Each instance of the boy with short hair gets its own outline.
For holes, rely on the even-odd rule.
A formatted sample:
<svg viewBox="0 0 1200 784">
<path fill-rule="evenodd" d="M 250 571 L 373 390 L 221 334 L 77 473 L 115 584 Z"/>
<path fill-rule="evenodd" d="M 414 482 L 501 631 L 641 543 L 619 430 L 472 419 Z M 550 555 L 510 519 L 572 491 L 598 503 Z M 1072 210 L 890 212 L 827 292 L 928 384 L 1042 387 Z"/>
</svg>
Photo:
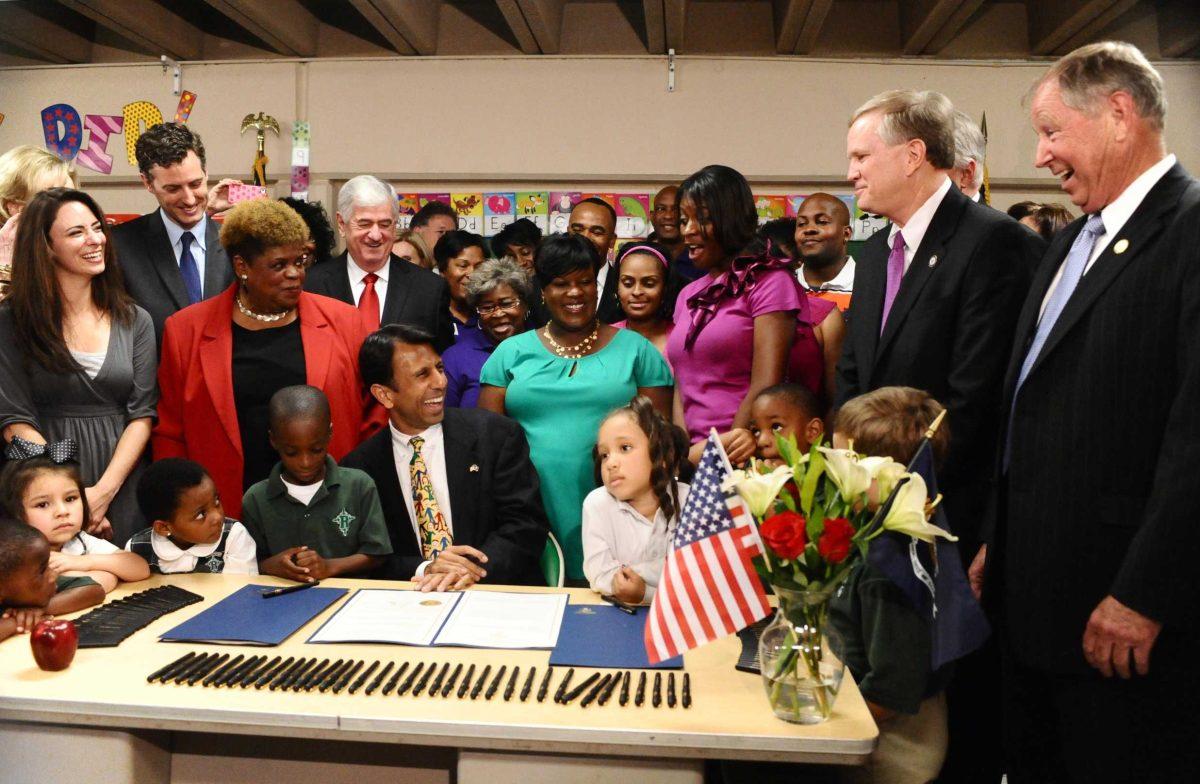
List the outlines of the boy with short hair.
<svg viewBox="0 0 1200 784">
<path fill-rule="evenodd" d="M 949 665 L 932 671 L 932 631 L 929 620 L 912 605 L 900 588 L 870 563 L 861 560 L 854 566 L 830 603 L 830 621 L 843 638 L 842 655 L 881 730 L 877 749 L 855 780 L 921 784 L 936 779 L 947 751 L 948 735 L 944 689 L 949 679 Z M 834 424 L 833 447 L 852 448 L 860 454 L 888 457 L 907 466 L 930 425 L 944 408 L 926 392 L 906 387 L 884 387 L 848 401 L 837 413 Z M 943 423 L 931 442 L 935 464 L 940 464 L 949 443 L 949 428 Z"/>
<path fill-rule="evenodd" d="M 150 465 L 141 477 L 137 489 L 138 505 L 145 519 L 151 521 L 151 526 L 135 534 L 126 545 L 126 549 L 144 558 L 154 574 L 196 573 L 259 574 L 255 541 L 240 522 L 226 517 L 214 483 L 202 465 L 183 458 L 165 458 Z"/>
<path fill-rule="evenodd" d="M 362 575 L 378 568 L 392 551 L 375 483 L 365 472 L 340 466 L 326 453 L 332 430 L 328 400 L 318 388 L 299 384 L 276 391 L 269 404 L 269 438 L 281 458 L 267 478 L 248 489 L 243 500 L 243 522 L 256 543 L 261 573 L 307 582 L 343 575 Z"/>
<path fill-rule="evenodd" d="M 103 588 L 89 577 L 58 577 L 49 566 L 50 544 L 37 529 L 22 522 L 7 518 L 0 518 L 0 641 L 18 633 L 29 633 L 42 618 L 55 614 L 69 613 L 102 602 L 105 594 Z"/>
<path fill-rule="evenodd" d="M 805 385 L 794 383 L 780 383 L 762 390 L 754 399 L 751 410 L 750 432 L 756 441 L 756 457 L 772 467 L 782 464 L 775 436 L 794 437 L 800 450 L 806 452 L 812 443 L 819 443 L 825 431 L 820 404 L 813 392 Z"/>
</svg>

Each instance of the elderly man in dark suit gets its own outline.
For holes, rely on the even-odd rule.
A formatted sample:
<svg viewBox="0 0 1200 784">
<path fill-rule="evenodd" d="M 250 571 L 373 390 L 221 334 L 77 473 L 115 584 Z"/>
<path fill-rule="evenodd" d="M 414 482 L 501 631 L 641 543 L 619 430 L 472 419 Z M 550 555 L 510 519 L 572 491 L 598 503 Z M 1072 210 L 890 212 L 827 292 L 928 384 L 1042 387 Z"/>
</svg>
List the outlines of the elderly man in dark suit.
<svg viewBox="0 0 1200 784">
<path fill-rule="evenodd" d="M 165 320 L 180 309 L 223 292 L 233 281 L 232 267 L 219 239 L 219 226 L 207 217 L 208 195 L 205 149 L 199 136 L 184 124 L 164 123 L 150 128 L 138 138 L 135 153 L 143 185 L 158 201 L 159 209 L 116 227 L 112 233 L 127 290 L 138 304 L 150 314 L 160 343 Z"/>
<path fill-rule="evenodd" d="M 538 565 L 550 530 L 539 492 L 539 479 L 531 461 L 523 430 L 514 421 L 481 409 L 445 408 L 446 377 L 429 333 L 406 325 L 387 325 L 367 338 L 359 352 L 360 372 L 371 393 L 388 412 L 389 426 L 368 439 L 342 461 L 343 466 L 361 469 L 375 479 L 394 550 L 380 576 L 417 582 L 423 590 L 463 589 L 474 583 L 545 585 Z"/>
<path fill-rule="evenodd" d="M 338 231 L 345 241 L 347 250 L 327 263 L 314 266 L 307 274 L 305 285 L 307 291 L 341 300 L 359 308 L 365 331 L 372 332 L 382 324 L 402 323 L 420 327 L 434 335 L 434 344 L 440 352 L 454 343 L 454 334 L 449 311 L 450 296 L 447 284 L 441 277 L 392 254 L 399 211 L 398 199 L 392 186 L 371 175 L 361 175 L 348 180 L 339 191 L 336 219 Z"/>
<path fill-rule="evenodd" d="M 1035 86 L 1030 107 L 1038 142 L 1036 164 L 1060 178 L 1062 189 L 1084 214 L 1056 237 L 1039 269 L 1017 324 L 1016 343 L 1003 384 L 1005 423 L 995 530 L 971 571 L 1000 622 L 1004 658 L 1009 782 L 1170 782 L 1194 780 L 1200 765 L 1197 656 L 1200 651 L 1200 603 L 1193 575 L 1200 544 L 1197 507 L 1200 419 L 1200 185 L 1166 151 L 1163 134 L 1166 100 L 1161 76 L 1132 44 L 1106 42 L 1079 48 L 1056 62 Z"/>
</svg>

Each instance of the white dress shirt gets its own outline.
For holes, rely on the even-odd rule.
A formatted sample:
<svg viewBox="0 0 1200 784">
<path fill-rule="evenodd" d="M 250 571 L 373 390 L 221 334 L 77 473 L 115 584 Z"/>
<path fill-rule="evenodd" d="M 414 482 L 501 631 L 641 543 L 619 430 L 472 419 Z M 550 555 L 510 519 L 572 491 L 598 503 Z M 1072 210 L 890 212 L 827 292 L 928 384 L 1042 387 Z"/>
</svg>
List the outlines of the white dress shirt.
<svg viewBox="0 0 1200 784">
<path fill-rule="evenodd" d="M 614 577 L 622 566 L 628 566 L 642 578 L 646 584 L 643 602 L 651 601 L 659 584 L 666 556 L 669 552 L 677 518 L 668 521 L 660 508 L 651 522 L 627 502 L 619 501 L 603 487 L 594 489 L 584 500 L 582 515 L 583 569 L 592 589 L 602 594 L 612 594 Z M 689 488 L 688 484 L 676 483 L 680 505 L 684 505 Z"/>
<path fill-rule="evenodd" d="M 214 542 L 197 544 L 185 549 L 179 547 L 168 538 L 152 532 L 150 539 L 152 549 L 159 560 L 158 566 L 164 574 L 189 573 L 194 572 L 198 560 L 212 555 L 220 543 L 220 539 Z M 259 574 L 255 541 L 241 522 L 234 521 L 226 539 L 223 574 L 242 574 L 255 575 Z M 125 550 L 131 550 L 128 542 Z"/>
<path fill-rule="evenodd" d="M 828 282 L 814 287 L 809 284 L 804 275 L 804 265 L 799 266 L 796 271 L 797 279 L 805 290 L 813 292 L 852 293 L 855 274 L 856 263 L 852 256 L 847 256 L 845 264 L 836 276 Z"/>
<path fill-rule="evenodd" d="M 1171 154 L 1149 168 L 1140 175 L 1112 202 L 1100 211 L 1105 231 L 1096 241 L 1083 272 L 1086 275 L 1101 254 L 1123 228 L 1151 190 L 1176 163 L 1176 156 Z M 1040 313 L 1044 312 L 1046 306 L 1060 282 L 1064 265 L 1061 263 L 1043 299 Z"/>
<path fill-rule="evenodd" d="M 365 290 L 366 285 L 364 279 L 368 273 L 356 264 L 351 256 L 347 252 L 347 271 L 349 276 L 350 286 L 355 306 L 357 306 Z M 389 261 L 379 270 L 374 273 L 377 277 L 374 285 L 380 307 L 380 322 L 383 323 L 382 316 L 385 302 L 388 283 Z"/>
<path fill-rule="evenodd" d="M 434 495 L 449 532 L 453 537 L 453 530 L 445 453 L 443 428 L 440 422 L 417 435 L 425 439 L 421 452 L 433 487 Z M 392 438 L 393 454 L 399 483 L 414 533 L 419 544 L 424 540 L 415 514 L 410 471 L 410 465 L 414 452 L 411 442 L 412 436 L 402 433 L 389 423 Z M 429 561 L 420 564 L 414 576 L 422 576 Z"/>
<path fill-rule="evenodd" d="M 597 307 L 602 302 L 604 291 L 608 276 L 611 274 L 618 274 L 615 270 L 615 262 L 610 262 L 605 260 L 598 271 L 596 279 L 597 289 Z"/>
<path fill-rule="evenodd" d="M 943 176 L 942 184 L 913 214 L 905 225 L 901 226 L 893 222 L 888 236 L 889 248 L 891 247 L 897 232 L 902 232 L 905 244 L 904 257 L 904 272 L 907 272 L 938 208 L 953 184 L 948 177 Z"/>
<path fill-rule="evenodd" d="M 206 258 L 206 235 L 208 216 L 204 215 L 197 224 L 189 229 L 184 229 L 177 224 L 160 208 L 159 213 L 172 246 L 176 264 L 179 266 L 182 252 L 182 235 L 186 232 L 191 232 L 194 238 L 191 244 L 191 252 L 197 267 L 201 284 L 202 296 L 211 294 L 214 292 L 203 292 L 203 285 L 205 280 Z"/>
</svg>

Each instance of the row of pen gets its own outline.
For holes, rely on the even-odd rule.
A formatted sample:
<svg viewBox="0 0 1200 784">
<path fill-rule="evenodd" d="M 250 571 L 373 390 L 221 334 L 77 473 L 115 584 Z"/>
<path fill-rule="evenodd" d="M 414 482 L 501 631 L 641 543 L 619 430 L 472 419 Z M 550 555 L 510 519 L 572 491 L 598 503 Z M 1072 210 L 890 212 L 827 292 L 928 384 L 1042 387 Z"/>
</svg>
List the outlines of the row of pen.
<svg viewBox="0 0 1200 784">
<path fill-rule="evenodd" d="M 253 656 L 189 652 L 146 677 L 149 683 L 198 685 L 215 688 L 230 687 L 309 692 L 355 693 L 362 689 L 367 696 L 374 693 L 433 697 L 490 700 L 502 689 L 503 701 L 529 701 L 537 678 L 537 667 L 530 667 L 522 681 L 520 666 L 501 665 L 494 675 L 492 665 L 485 665 L 476 677 L 477 664 L 456 664 L 452 671 L 450 663 L 424 663 L 367 661 L 359 659 L 326 659 L 257 655 Z M 634 673 L 628 670 L 605 673 L 595 672 L 573 685 L 574 668 L 568 668 L 553 694 L 553 702 L 567 706 L 578 699 L 582 708 L 594 703 L 603 706 L 617 693 L 617 705 L 642 707 L 648 701 L 652 707 L 692 707 L 690 675 L 684 672 L 678 699 L 676 692 L 676 674 L 668 671 L 665 682 L 661 671 L 654 672 L 652 687 L 646 671 L 638 671 L 634 687 Z M 544 703 L 553 685 L 556 669 L 551 665 L 540 680 L 535 699 Z"/>
</svg>

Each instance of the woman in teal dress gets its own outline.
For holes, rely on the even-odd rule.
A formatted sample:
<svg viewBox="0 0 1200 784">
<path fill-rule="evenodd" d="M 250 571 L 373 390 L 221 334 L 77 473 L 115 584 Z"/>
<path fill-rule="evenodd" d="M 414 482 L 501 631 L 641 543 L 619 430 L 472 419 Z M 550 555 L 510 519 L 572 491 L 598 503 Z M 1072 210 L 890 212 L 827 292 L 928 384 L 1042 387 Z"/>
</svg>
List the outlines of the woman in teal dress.
<svg viewBox="0 0 1200 784">
<path fill-rule="evenodd" d="M 606 414 L 639 394 L 647 396 L 665 416 L 670 416 L 673 379 L 665 360 L 649 341 L 631 330 L 620 330 L 598 321 L 596 272 L 601 260 L 592 243 L 579 235 L 558 235 L 545 239 L 535 256 L 535 273 L 550 319 L 545 328 L 524 332 L 500 343 L 480 373 L 481 390 L 478 406 L 509 416 L 521 424 L 528 438 L 532 458 L 541 480 L 541 494 L 555 535 L 564 550 L 567 579 L 577 581 L 586 580 L 582 569 L 581 514 L 583 499 L 595 486 L 592 453 L 600 423 Z"/>
</svg>

